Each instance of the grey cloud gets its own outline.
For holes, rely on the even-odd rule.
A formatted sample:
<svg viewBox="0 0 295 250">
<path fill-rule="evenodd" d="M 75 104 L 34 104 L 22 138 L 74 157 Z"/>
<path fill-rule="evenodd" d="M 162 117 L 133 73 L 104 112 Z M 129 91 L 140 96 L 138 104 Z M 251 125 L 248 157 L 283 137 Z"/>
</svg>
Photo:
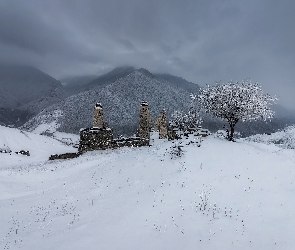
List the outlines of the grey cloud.
<svg viewBox="0 0 295 250">
<path fill-rule="evenodd" d="M 294 79 L 295 53 L 295 32 L 293 27 L 294 19 L 295 1 L 257 0 L 242 1 L 230 0 L 219 1 L 195 0 L 123 0 L 53 0 L 49 1 L 37 0 L 1 0 L 0 5 L 0 61 L 12 61 L 26 63 L 36 66 L 57 78 L 71 74 L 98 74 L 113 67 L 129 64 L 136 67 L 143 67 L 156 72 L 165 72 L 181 76 L 200 85 L 211 84 L 219 80 L 239 80 L 249 77 L 262 83 L 266 90 L 280 95 L 284 104 L 290 107 L 295 107 L 295 101 L 291 93 L 295 93 Z"/>
</svg>

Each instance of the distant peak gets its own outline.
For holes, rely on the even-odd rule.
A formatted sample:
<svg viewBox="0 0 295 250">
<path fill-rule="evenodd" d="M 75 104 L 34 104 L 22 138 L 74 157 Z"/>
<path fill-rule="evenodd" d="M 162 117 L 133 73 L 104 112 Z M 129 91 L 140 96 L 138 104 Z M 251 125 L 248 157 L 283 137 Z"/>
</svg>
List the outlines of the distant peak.
<svg viewBox="0 0 295 250">
<path fill-rule="evenodd" d="M 156 77 L 152 74 L 152 73 L 147 70 L 143 68 L 141 68 L 136 71 L 139 72 L 149 77 L 154 78 Z"/>
<path fill-rule="evenodd" d="M 130 71 L 135 71 L 135 68 L 131 66 L 119 66 L 121 67 L 117 67 L 110 71 L 109 73 L 113 73 L 117 72 L 115 73 Z"/>
</svg>

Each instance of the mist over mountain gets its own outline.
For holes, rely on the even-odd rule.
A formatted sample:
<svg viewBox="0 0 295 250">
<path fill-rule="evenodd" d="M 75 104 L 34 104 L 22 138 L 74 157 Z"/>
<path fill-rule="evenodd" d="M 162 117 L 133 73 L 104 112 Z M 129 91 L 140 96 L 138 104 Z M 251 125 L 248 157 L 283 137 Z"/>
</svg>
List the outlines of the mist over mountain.
<svg viewBox="0 0 295 250">
<path fill-rule="evenodd" d="M 118 67 L 105 74 L 102 75 L 94 79 L 87 84 L 85 85 L 84 90 L 100 89 L 118 80 L 119 79 L 127 76 L 136 70 L 134 67 L 128 66 L 126 67 Z"/>
<path fill-rule="evenodd" d="M 12 97 L 11 102 L 4 106 L 6 108 L 17 108 L 23 105 L 27 104 L 31 102 L 39 99 L 45 96 L 48 96 L 56 94 L 60 94 L 63 90 L 61 83 L 57 80 L 41 71 L 33 67 L 28 66 L 14 65 L 0 65 L 0 88 Z"/>
<path fill-rule="evenodd" d="M 67 95 L 63 87 L 59 81 L 39 70 L 33 67 L 20 65 L 8 65 L 0 64 L 0 104 L 1 108 L 0 117 L 0 122 L 7 125 L 10 124 L 16 126 L 23 124 L 30 117 L 51 105 L 65 98 Z"/>
<path fill-rule="evenodd" d="M 65 90 L 69 96 L 75 94 L 76 94 L 85 90 L 85 86 L 86 84 L 99 77 L 96 75 L 87 75 L 85 76 L 73 76 L 60 79 L 61 82 Z"/>
<path fill-rule="evenodd" d="M 158 81 L 165 82 L 169 83 L 171 85 L 182 88 L 191 93 L 195 93 L 199 90 L 200 86 L 191 82 L 189 82 L 184 79 L 180 77 L 175 76 L 168 74 L 155 74 L 156 77 Z"/>
</svg>

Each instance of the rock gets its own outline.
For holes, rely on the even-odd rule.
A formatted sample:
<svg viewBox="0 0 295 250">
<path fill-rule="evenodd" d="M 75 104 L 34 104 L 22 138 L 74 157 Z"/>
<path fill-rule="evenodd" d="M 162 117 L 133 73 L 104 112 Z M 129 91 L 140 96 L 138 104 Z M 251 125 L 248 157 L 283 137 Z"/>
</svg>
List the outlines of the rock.
<svg viewBox="0 0 295 250">
<path fill-rule="evenodd" d="M 79 152 L 77 153 L 73 153 L 57 154 L 51 155 L 49 158 L 49 160 L 66 159 L 70 159 L 79 157 L 82 154 Z"/>
</svg>

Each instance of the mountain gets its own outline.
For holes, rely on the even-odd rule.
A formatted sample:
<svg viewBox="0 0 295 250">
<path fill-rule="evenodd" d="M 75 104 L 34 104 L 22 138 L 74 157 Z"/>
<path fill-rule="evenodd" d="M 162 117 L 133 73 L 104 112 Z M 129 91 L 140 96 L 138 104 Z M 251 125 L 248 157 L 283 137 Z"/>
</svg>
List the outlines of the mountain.
<svg viewBox="0 0 295 250">
<path fill-rule="evenodd" d="M 85 85 L 84 90 L 102 89 L 104 87 L 116 81 L 121 78 L 123 78 L 135 71 L 135 68 L 129 66 L 127 67 L 118 67 L 107 73 L 94 79 Z"/>
<path fill-rule="evenodd" d="M 28 117 L 38 113 L 45 108 L 65 98 L 66 94 L 63 87 L 59 81 L 39 70 L 33 67 L 18 65 L 6 65 L 0 64 L 0 105 L 2 108 L 2 113 L 0 113 L 0 122 L 7 124 L 18 125 L 24 123 Z"/>
<path fill-rule="evenodd" d="M 121 78 L 125 77 L 129 74 L 135 71 L 136 69 L 130 66 L 126 67 L 118 67 L 100 76 L 93 75 L 85 76 L 67 77 L 60 80 L 61 81 L 63 85 L 65 90 L 69 96 L 72 95 L 80 93 L 85 91 L 102 89 L 104 87 L 112 83 Z"/>
<path fill-rule="evenodd" d="M 67 77 L 60 80 L 65 90 L 68 94 L 69 95 L 77 94 L 77 93 L 85 91 L 85 85 L 97 78 L 99 77 L 95 75 L 87 75 L 85 76 L 81 76 Z"/>
<path fill-rule="evenodd" d="M 39 99 L 45 96 L 57 94 L 58 92 L 62 92 L 62 87 L 61 83 L 52 77 L 33 67 L 28 66 L 12 65 L 0 65 L 0 88 L 2 91 L 6 91 L 9 95 L 13 97 L 13 104 L 9 103 L 3 107 L 12 108 L 17 108 L 23 105 L 27 104 L 31 102 Z"/>
<path fill-rule="evenodd" d="M 169 120 L 174 110 L 178 110 L 186 112 L 189 108 L 190 102 L 190 93 L 197 93 L 200 87 L 179 77 L 165 74 L 153 74 L 145 69 L 119 68 L 99 78 L 104 80 L 98 81 L 92 85 L 93 89 L 73 95 L 56 104 L 47 108 L 25 124 L 24 128 L 31 131 L 39 127 L 48 128 L 43 124 L 54 124 L 58 131 L 73 133 L 78 133 L 81 128 L 92 126 L 93 116 L 93 108 L 96 102 L 101 102 L 104 109 L 104 116 L 105 120 L 114 131 L 115 135 L 130 135 L 134 134 L 137 128 L 139 119 L 139 110 L 141 101 L 147 100 L 154 120 L 163 108 L 166 109 Z M 236 127 L 236 131 L 241 133 L 243 137 L 259 133 L 272 133 L 289 125 L 295 124 L 295 113 L 277 105 L 272 106 L 277 112 L 275 117 L 271 121 L 239 122 Z M 203 114 L 204 126 L 213 132 L 228 126 L 226 122 L 213 118 L 206 114 Z M 111 83 L 105 79 L 117 79 L 115 82 Z M 126 74 L 131 70 L 131 74 Z"/>
<path fill-rule="evenodd" d="M 189 82 L 184 79 L 180 77 L 175 76 L 168 74 L 155 74 L 156 77 L 158 81 L 165 82 L 169 84 L 177 87 L 182 88 L 191 93 L 196 93 L 198 92 L 200 88 L 199 85 Z"/>
<path fill-rule="evenodd" d="M 135 70 L 126 76 L 119 79 L 99 89 L 83 92 L 69 97 L 63 101 L 46 109 L 24 125 L 24 128 L 32 130 L 44 123 L 56 122 L 59 126 L 58 130 L 65 132 L 78 133 L 80 128 L 92 126 L 93 116 L 93 109 L 96 102 L 101 102 L 104 110 L 104 117 L 109 126 L 114 129 L 115 134 L 133 135 L 138 127 L 140 103 L 144 100 L 148 102 L 153 119 L 159 115 L 162 109 L 166 109 L 168 116 L 175 110 L 182 110 L 187 111 L 190 104 L 189 92 L 179 86 L 171 85 L 165 81 L 159 81 L 156 76 L 144 69 Z M 63 114 L 61 115 L 53 115 L 55 114 Z"/>
<path fill-rule="evenodd" d="M 178 87 L 186 90 L 186 91 L 194 93 L 198 91 L 199 87 L 198 85 L 191 82 L 189 82 L 182 78 L 168 74 L 151 74 L 148 70 L 144 69 L 136 69 L 130 66 L 124 67 L 118 67 L 109 72 L 98 77 L 93 76 L 71 77 L 62 79 L 61 81 L 64 85 L 65 89 L 71 94 L 77 93 L 89 90 L 97 90 L 101 89 L 109 84 L 110 84 L 121 78 L 123 78 L 135 71 L 139 71 L 151 77 L 151 78 L 155 78 L 159 81 L 164 83 Z"/>
</svg>

